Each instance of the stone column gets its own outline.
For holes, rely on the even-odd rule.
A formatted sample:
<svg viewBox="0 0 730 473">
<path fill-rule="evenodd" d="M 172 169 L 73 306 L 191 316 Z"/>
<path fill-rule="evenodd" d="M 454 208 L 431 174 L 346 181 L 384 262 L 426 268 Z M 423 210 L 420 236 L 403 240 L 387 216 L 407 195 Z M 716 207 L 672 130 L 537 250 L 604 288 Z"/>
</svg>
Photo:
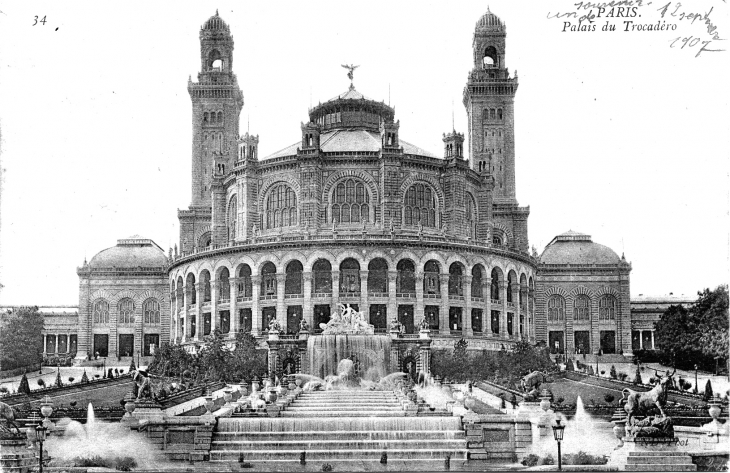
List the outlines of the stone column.
<svg viewBox="0 0 730 473">
<path fill-rule="evenodd" d="M 177 328 L 179 321 L 177 314 L 177 300 L 176 291 L 174 290 L 170 292 L 170 311 L 171 315 L 170 326 L 170 343 L 173 344 L 177 343 Z"/>
<path fill-rule="evenodd" d="M 340 277 L 340 271 L 331 270 L 332 286 L 332 296 L 330 312 L 330 316 L 338 311 L 337 305 L 339 301 Z"/>
<path fill-rule="evenodd" d="M 642 349 L 643 349 L 643 330 L 639 330 L 639 348 Z"/>
<path fill-rule="evenodd" d="M 500 281 L 499 286 L 501 301 L 502 309 L 500 317 L 500 332 L 499 334 L 501 338 L 508 338 L 507 329 L 507 286 L 504 281 Z"/>
<path fill-rule="evenodd" d="M 312 293 L 313 271 L 307 271 L 302 273 L 303 309 L 302 317 L 307 323 L 311 330 L 313 330 L 314 318 L 314 311 L 312 301 Z M 294 331 L 298 331 L 297 327 Z"/>
<path fill-rule="evenodd" d="M 190 320 L 188 312 L 189 299 L 189 290 L 187 285 L 182 287 L 183 293 L 183 303 L 182 312 L 184 320 L 183 331 L 181 339 L 183 343 L 190 339 Z"/>
<path fill-rule="evenodd" d="M 365 320 L 369 322 L 368 281 L 368 276 L 369 274 L 367 270 L 361 270 L 359 274 L 360 274 L 360 294 L 361 292 L 360 301 L 360 310 L 365 316 Z"/>
<path fill-rule="evenodd" d="M 229 278 L 230 299 L 229 306 L 229 312 L 231 332 L 234 338 L 240 329 L 240 322 L 237 305 L 238 289 L 239 278 Z"/>
<path fill-rule="evenodd" d="M 43 354 L 46 355 L 47 355 L 47 334 L 44 333 L 43 336 Z"/>
<path fill-rule="evenodd" d="M 144 355 L 143 350 L 144 327 L 143 322 L 143 314 L 142 307 L 135 304 L 134 309 L 134 340 L 133 351 L 132 355 L 134 356 L 135 352 L 139 354 L 139 360 Z"/>
<path fill-rule="evenodd" d="M 430 338 L 426 339 L 419 339 L 419 354 L 421 369 L 426 374 L 430 373 L 430 349 L 431 339 Z"/>
<path fill-rule="evenodd" d="M 202 306 L 203 308 L 204 290 L 204 285 L 200 283 L 195 283 L 195 289 L 197 293 L 197 301 L 196 330 L 196 334 L 193 340 L 200 340 L 205 336 L 201 334 L 203 334 L 204 330 L 204 320 Z"/>
<path fill-rule="evenodd" d="M 450 335 L 449 316 L 449 298 L 448 289 L 449 273 L 441 273 L 439 281 L 440 285 L 441 308 L 440 309 L 440 334 L 445 335 Z"/>
<path fill-rule="evenodd" d="M 386 329 L 388 329 L 393 321 L 397 319 L 397 270 L 390 270 L 388 273 L 388 301 L 387 308 Z M 418 286 L 416 286 L 416 290 L 418 291 Z"/>
<path fill-rule="evenodd" d="M 219 314 L 218 313 L 218 300 L 220 288 L 220 284 L 219 280 L 211 281 L 211 335 L 213 335 L 218 327 L 219 326 L 218 321 Z"/>
<path fill-rule="evenodd" d="M 280 273 L 276 273 L 277 288 L 276 286 L 277 292 L 276 316 L 282 328 L 282 333 L 286 334 L 288 330 L 287 323 L 287 319 L 285 299 L 285 288 L 286 274 Z"/>
<path fill-rule="evenodd" d="M 252 332 L 255 334 L 260 334 L 262 329 L 262 320 L 261 310 L 259 304 L 262 277 L 259 275 L 251 275 L 252 289 L 252 302 L 251 306 L 252 314 Z"/>
<path fill-rule="evenodd" d="M 485 303 L 484 307 L 485 313 L 483 317 L 482 330 L 484 334 L 491 337 L 492 336 L 491 323 L 491 278 L 487 277 L 482 279 L 482 292 L 484 297 Z"/>
<path fill-rule="evenodd" d="M 527 328 L 530 341 L 534 341 L 535 338 L 534 325 L 534 289 L 530 288 L 528 290 L 527 320 L 528 320 Z"/>
<path fill-rule="evenodd" d="M 469 275 L 465 276 L 462 276 L 463 284 L 463 291 L 465 303 L 464 306 L 464 310 L 462 314 L 462 327 L 464 336 L 473 336 L 472 318 L 472 314 L 471 285 L 473 277 Z"/>
<path fill-rule="evenodd" d="M 423 286 L 424 280 L 424 276 L 423 272 L 419 272 L 415 274 L 416 303 L 414 317 L 417 316 L 418 318 L 414 321 L 417 327 L 425 315 L 424 291 Z"/>
</svg>

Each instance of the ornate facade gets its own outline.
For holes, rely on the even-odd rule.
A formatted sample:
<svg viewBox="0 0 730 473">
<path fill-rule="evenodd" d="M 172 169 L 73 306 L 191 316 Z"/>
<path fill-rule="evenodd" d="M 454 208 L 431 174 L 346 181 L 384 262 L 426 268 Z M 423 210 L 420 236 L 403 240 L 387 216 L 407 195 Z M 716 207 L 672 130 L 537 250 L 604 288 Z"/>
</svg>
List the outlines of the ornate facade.
<svg viewBox="0 0 730 473">
<path fill-rule="evenodd" d="M 292 339 L 303 319 L 316 330 L 342 302 L 362 312 L 378 331 L 385 332 L 397 321 L 405 327 L 401 338 L 415 337 L 421 323 L 431 327 L 432 348 L 452 347 L 455 338 L 468 338 L 470 349 L 502 349 L 520 339 L 548 344 L 554 352 L 615 353 L 632 354 L 632 340 L 629 289 L 630 265 L 608 248 L 593 242 L 589 236 L 570 232 L 556 237 L 541 255 L 528 251 L 527 208 L 516 201 L 514 102 L 518 82 L 506 66 L 506 27 L 497 16 L 488 11 L 476 24 L 472 45 L 474 61 L 462 96 L 468 119 L 469 160 L 465 154 L 464 135 L 453 130 L 443 134 L 443 152 L 439 157 L 403 139 L 393 107 L 365 96 L 352 85 L 343 93 L 310 109 L 295 144 L 261 159 L 258 135 L 237 133 L 244 100 L 233 70 L 233 40 L 229 27 L 216 13 L 200 29 L 201 71 L 187 84 L 192 106 L 192 197 L 189 209 L 177 211 L 180 223 L 179 247 L 167 257 L 151 241 L 131 240 L 118 246 L 144 245 L 150 252 L 145 264 L 102 264 L 104 250 L 80 270 L 78 355 L 107 351 L 111 356 L 150 351 L 152 336 L 194 347 L 217 329 L 232 339 L 240 329 L 263 337 L 274 318 Z M 147 324 L 148 300 L 159 303 L 159 323 Z"/>
<path fill-rule="evenodd" d="M 475 63 L 464 92 L 474 160 L 464 158 L 464 135 L 453 130 L 443 135 L 444 151 L 439 157 L 403 139 L 393 107 L 365 97 L 352 84 L 348 91 L 312 108 L 300 129 L 300 141 L 263 159 L 258 154 L 259 136 L 236 134 L 243 97 L 231 68 L 233 43 L 228 27 L 216 13 L 200 29 L 202 70 L 188 87 L 193 107 L 193 196 L 190 209 L 180 211 L 180 250 L 169 267 L 169 283 L 173 309 L 172 340 L 184 343 L 199 340 L 218 328 L 225 334 L 247 329 L 260 335 L 275 317 L 287 333 L 295 333 L 303 317 L 313 328 L 327 320 L 339 301 L 365 312 L 376 329 L 384 331 L 393 321 L 401 321 L 408 335 L 425 318 L 436 336 L 434 347 L 454 336 L 476 337 L 473 346 L 496 348 L 522 337 L 534 339 L 533 315 L 536 261 L 528 252 L 527 223 L 529 208 L 518 206 L 515 196 L 512 102 L 517 85 L 504 64 L 505 30 L 501 21 L 489 12 L 476 24 L 474 49 Z"/>
</svg>

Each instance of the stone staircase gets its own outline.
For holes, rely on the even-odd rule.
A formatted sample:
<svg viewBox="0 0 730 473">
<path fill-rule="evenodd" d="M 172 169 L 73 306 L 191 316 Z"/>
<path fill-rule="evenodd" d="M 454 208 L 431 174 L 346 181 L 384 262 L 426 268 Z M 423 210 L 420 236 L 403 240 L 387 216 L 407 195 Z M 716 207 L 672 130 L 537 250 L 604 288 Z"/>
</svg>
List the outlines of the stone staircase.
<svg viewBox="0 0 730 473">
<path fill-rule="evenodd" d="M 211 462 L 235 462 L 240 460 L 242 454 L 244 462 L 299 462 L 301 453 L 306 452 L 306 461 L 365 462 L 379 462 L 383 453 L 387 453 L 388 460 L 401 461 L 443 461 L 447 455 L 456 460 L 467 460 L 466 440 L 459 416 L 406 416 L 406 411 L 393 392 L 367 391 L 326 391 L 302 393 L 277 417 L 220 418 L 211 444 L 210 458 Z"/>
<path fill-rule="evenodd" d="M 656 471 L 669 472 L 692 471 L 697 471 L 697 467 L 692 461 L 692 457 L 685 452 L 669 451 L 634 451 L 629 453 L 625 467 L 625 471 Z"/>
</svg>

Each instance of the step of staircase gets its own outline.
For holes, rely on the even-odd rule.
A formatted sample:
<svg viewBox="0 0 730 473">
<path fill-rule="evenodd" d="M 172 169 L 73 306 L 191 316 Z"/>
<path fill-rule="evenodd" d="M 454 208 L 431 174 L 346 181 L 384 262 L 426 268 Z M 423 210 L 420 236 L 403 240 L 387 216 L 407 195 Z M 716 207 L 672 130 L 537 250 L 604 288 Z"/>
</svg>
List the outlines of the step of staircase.
<svg viewBox="0 0 730 473">
<path fill-rule="evenodd" d="M 408 450 L 380 449 L 332 450 L 328 449 L 314 450 L 306 450 L 306 461 L 323 461 L 328 460 L 339 461 L 351 459 L 366 461 L 376 461 L 380 459 L 383 452 L 387 453 L 389 460 L 430 460 L 443 459 L 449 454 L 453 461 L 467 459 L 467 448 L 445 448 L 422 450 L 406 449 Z M 210 451 L 210 461 L 228 462 L 237 461 L 243 452 L 245 461 L 280 461 L 299 462 L 302 450 L 249 450 L 245 451 L 233 450 L 222 450 L 216 449 Z"/>
<path fill-rule="evenodd" d="M 306 441 L 321 437 L 328 438 L 336 438 L 343 441 L 354 440 L 401 440 L 416 437 L 425 440 L 462 440 L 466 437 L 464 430 L 400 430 L 394 431 L 372 430 L 354 431 L 332 430 L 322 431 L 300 431 L 278 432 L 216 432 L 216 441 L 225 442 L 251 442 L 279 440 L 284 441 Z"/>
<path fill-rule="evenodd" d="M 664 471 L 669 472 L 692 471 L 697 471 L 697 466 L 692 461 L 692 457 L 688 454 L 684 452 L 658 451 L 635 451 L 629 453 L 624 471 Z"/>
<path fill-rule="evenodd" d="M 364 417 L 405 417 L 406 413 L 404 410 L 380 410 L 376 411 L 366 410 L 354 410 L 332 411 L 293 411 L 288 409 L 280 413 L 280 417 L 291 418 L 334 417 L 348 416 L 346 417 L 355 417 L 359 416 Z"/>
</svg>

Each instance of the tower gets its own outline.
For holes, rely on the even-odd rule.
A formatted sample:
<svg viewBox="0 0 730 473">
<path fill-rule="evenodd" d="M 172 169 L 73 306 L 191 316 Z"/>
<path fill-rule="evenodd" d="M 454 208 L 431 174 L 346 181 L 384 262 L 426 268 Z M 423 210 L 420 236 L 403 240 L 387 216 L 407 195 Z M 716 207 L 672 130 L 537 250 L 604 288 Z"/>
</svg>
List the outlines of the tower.
<svg viewBox="0 0 730 473">
<path fill-rule="evenodd" d="M 500 19 L 488 10 L 476 24 L 473 40 L 474 67 L 469 75 L 463 96 L 463 102 L 467 111 L 470 154 L 470 165 L 476 172 L 491 174 L 494 179 L 494 204 L 516 204 L 515 176 L 514 129 L 514 97 L 518 86 L 517 77 L 511 78 L 506 65 L 506 27 Z"/>
<path fill-rule="evenodd" d="M 217 13 L 207 20 L 200 30 L 200 45 L 201 69 L 198 75 L 198 82 L 189 81 L 188 88 L 192 103 L 193 146 L 192 151 L 192 192 L 191 207 L 211 207 L 211 185 L 215 170 L 231 170 L 236 160 L 239 123 L 239 116 L 244 103 L 242 93 L 238 86 L 236 77 L 232 70 L 232 64 L 234 44 L 228 25 L 219 17 Z"/>
<path fill-rule="evenodd" d="M 228 25 L 221 19 L 216 11 L 215 15 L 209 18 L 201 28 L 199 35 L 201 66 L 197 82 L 188 81 L 188 90 L 192 104 L 192 157 L 191 202 L 189 210 L 178 210 L 180 224 L 180 249 L 186 253 L 197 247 L 207 247 L 214 241 L 218 243 L 225 238 L 221 220 L 221 211 L 213 212 L 213 201 L 221 202 L 221 187 L 214 184 L 222 182 L 222 178 L 233 169 L 238 157 L 239 116 L 244 103 L 242 93 L 238 86 L 236 77 L 232 70 L 232 64 L 234 44 Z M 211 222 L 214 212 L 218 216 L 217 223 Z"/>
</svg>

